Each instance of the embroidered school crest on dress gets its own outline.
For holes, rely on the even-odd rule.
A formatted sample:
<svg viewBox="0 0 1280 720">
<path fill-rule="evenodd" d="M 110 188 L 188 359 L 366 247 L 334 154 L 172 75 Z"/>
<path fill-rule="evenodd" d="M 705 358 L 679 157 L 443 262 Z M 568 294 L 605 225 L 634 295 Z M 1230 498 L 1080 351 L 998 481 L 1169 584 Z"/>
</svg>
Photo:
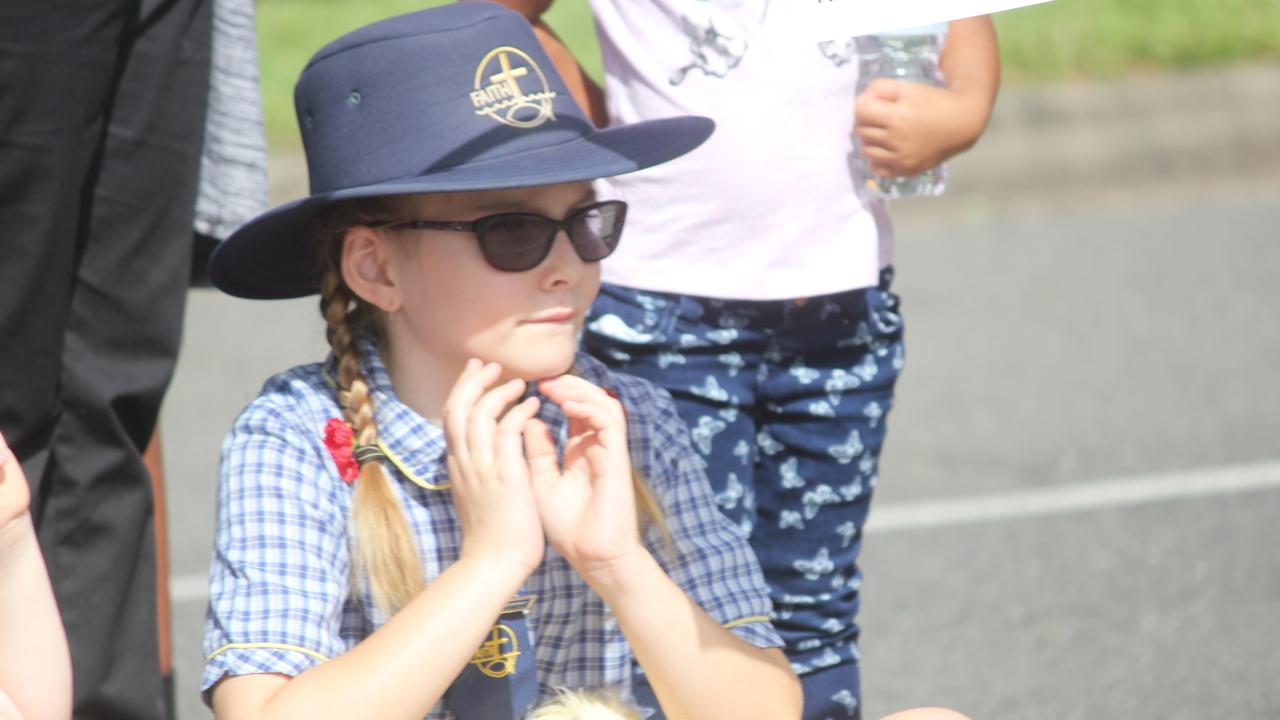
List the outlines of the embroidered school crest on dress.
<svg viewBox="0 0 1280 720">
<path fill-rule="evenodd" d="M 537 696 L 538 684 L 533 652 L 533 639 L 527 611 L 534 599 L 532 595 L 516 596 L 509 601 L 482 644 L 445 693 L 445 704 L 458 720 L 518 720 Z M 528 659 L 521 662 L 521 655 Z"/>
<path fill-rule="evenodd" d="M 500 678 L 510 675 L 516 671 L 518 658 L 521 653 L 517 634 L 506 625 L 500 623 L 493 626 L 487 639 L 478 650 L 470 662 L 475 666 L 487 677 Z"/>
<path fill-rule="evenodd" d="M 485 115 L 501 123 L 518 128 L 532 128 L 554 119 L 552 101 L 557 95 L 550 88 L 542 71 L 529 55 L 514 47 L 503 46 L 490 51 L 477 67 L 474 80 L 474 89 L 470 95 L 477 115 Z"/>
</svg>

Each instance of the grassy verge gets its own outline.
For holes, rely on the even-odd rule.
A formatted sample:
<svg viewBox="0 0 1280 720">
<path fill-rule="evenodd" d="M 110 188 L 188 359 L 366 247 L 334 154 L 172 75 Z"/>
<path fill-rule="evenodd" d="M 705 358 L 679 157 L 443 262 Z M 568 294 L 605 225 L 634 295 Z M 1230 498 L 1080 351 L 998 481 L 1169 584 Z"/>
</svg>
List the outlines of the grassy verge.
<svg viewBox="0 0 1280 720">
<path fill-rule="evenodd" d="M 1001 14 L 996 17 L 1007 83 L 1016 84 L 1119 75 L 1134 71 L 1192 68 L 1280 56 L 1280 0 L 1059 0 Z M 270 146 L 276 150 L 299 145 L 292 106 L 292 86 L 312 52 L 341 33 L 380 18 L 438 4 L 444 0 L 257 0 L 265 112 Z M 585 0 L 556 0 L 548 20 L 584 62 L 588 72 L 599 77 L 598 47 Z"/>
<path fill-rule="evenodd" d="M 1014 83 L 1053 81 L 1090 77 L 1111 77 L 1136 71 L 1197 68 L 1241 61 L 1280 57 L 1280 3 L 1275 0 L 1059 0 L 1000 14 L 995 17 L 1007 78 Z"/>
<path fill-rule="evenodd" d="M 311 55 L 326 43 L 350 30 L 379 19 L 441 4 L 449 0 L 258 0 L 256 4 L 265 119 L 269 145 L 274 150 L 300 146 L 293 105 L 293 85 Z M 549 22 L 584 61 L 584 68 L 599 78 L 599 53 L 593 26 L 585 0 L 557 0 L 548 16 Z"/>
</svg>

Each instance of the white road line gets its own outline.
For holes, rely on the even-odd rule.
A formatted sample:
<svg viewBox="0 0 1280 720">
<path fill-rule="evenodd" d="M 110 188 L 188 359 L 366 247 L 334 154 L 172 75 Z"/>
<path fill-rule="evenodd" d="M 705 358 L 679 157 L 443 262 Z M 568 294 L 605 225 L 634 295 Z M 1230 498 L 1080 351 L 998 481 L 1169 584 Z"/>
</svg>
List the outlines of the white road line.
<svg viewBox="0 0 1280 720">
<path fill-rule="evenodd" d="M 1037 489 L 945 500 L 874 506 L 865 529 L 868 533 L 879 533 L 912 530 L 1073 513 L 1267 489 L 1280 488 L 1280 461 L 1266 462 L 1103 480 Z"/>
<path fill-rule="evenodd" d="M 876 505 L 865 530 L 876 534 L 1066 514 L 1260 490 L 1280 489 L 1280 461 L 1263 462 L 1086 482 L 1062 486 L 935 501 Z M 207 601 L 207 576 L 201 572 L 171 577 L 170 584 L 172 602 L 176 604 Z"/>
</svg>

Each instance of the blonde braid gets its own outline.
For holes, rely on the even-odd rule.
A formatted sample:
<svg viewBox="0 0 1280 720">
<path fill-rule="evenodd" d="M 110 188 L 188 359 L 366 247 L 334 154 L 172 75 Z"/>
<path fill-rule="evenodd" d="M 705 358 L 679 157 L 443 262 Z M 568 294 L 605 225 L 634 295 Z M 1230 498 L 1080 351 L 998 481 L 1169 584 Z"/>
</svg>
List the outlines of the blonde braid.
<svg viewBox="0 0 1280 720">
<path fill-rule="evenodd" d="M 405 516 L 394 493 L 391 480 L 378 460 L 361 463 L 355 486 L 352 507 L 352 520 L 355 530 L 355 548 L 353 568 L 357 574 L 368 577 L 374 602 L 387 615 L 393 614 L 413 599 L 425 587 L 417 547 Z M 352 429 L 357 446 L 375 446 L 378 442 L 378 432 L 369 385 L 361 368 L 355 329 L 370 326 L 370 313 L 359 301 L 341 279 L 338 263 L 341 251 L 341 236 L 332 230 L 322 240 L 321 312 L 327 323 L 327 337 L 337 364 L 337 398 Z"/>
<path fill-rule="evenodd" d="M 652 525 L 657 528 L 663 540 L 665 549 L 674 556 L 675 552 L 674 542 L 660 502 L 638 469 L 633 469 L 632 475 L 633 491 L 636 504 L 638 524 L 642 531 L 648 526 Z"/>
</svg>

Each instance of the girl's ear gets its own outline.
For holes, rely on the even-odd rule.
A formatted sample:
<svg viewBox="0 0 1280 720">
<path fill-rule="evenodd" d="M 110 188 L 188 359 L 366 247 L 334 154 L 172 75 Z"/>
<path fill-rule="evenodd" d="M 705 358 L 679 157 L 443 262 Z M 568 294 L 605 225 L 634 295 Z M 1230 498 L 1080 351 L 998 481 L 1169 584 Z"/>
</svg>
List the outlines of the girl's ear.
<svg viewBox="0 0 1280 720">
<path fill-rule="evenodd" d="M 341 268 L 342 278 L 353 293 L 366 302 L 388 313 L 393 312 L 402 306 L 402 293 L 391 272 L 392 253 L 388 241 L 379 233 L 369 227 L 357 226 L 347 230 L 342 249 Z"/>
</svg>

